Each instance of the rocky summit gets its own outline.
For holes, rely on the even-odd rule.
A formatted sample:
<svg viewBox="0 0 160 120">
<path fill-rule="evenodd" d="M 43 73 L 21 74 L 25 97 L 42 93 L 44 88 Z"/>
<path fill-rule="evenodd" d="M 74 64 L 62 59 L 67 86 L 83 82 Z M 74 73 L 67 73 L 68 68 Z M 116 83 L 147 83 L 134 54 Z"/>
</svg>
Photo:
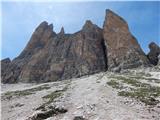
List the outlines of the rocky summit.
<svg viewBox="0 0 160 120">
<path fill-rule="evenodd" d="M 107 50 L 108 68 L 110 70 L 116 71 L 120 71 L 120 69 L 124 69 L 137 67 L 141 65 L 148 65 L 149 63 L 149 62 L 146 56 L 142 50 L 135 37 L 130 33 L 128 25 L 126 21 L 122 18 L 116 14 L 109 10 L 106 10 L 106 15 L 103 27 L 103 34 L 107 49 Z"/>
<path fill-rule="evenodd" d="M 157 65 L 159 60 L 158 56 L 160 55 L 160 48 L 156 43 L 152 42 L 149 44 L 149 47 L 150 51 L 147 55 L 147 56 L 150 61 L 153 65 Z"/>
<path fill-rule="evenodd" d="M 126 21 L 115 13 L 110 10 L 106 10 L 106 16 L 104 22 L 103 29 L 94 24 L 89 20 L 86 21 L 81 30 L 75 33 L 71 34 L 66 34 L 63 26 L 58 34 L 53 31 L 53 25 L 49 24 L 45 21 L 40 24 L 35 30 L 30 39 L 27 45 L 24 49 L 20 55 L 11 61 L 9 58 L 1 60 L 2 71 L 2 83 L 30 82 L 34 82 L 38 83 L 43 82 L 47 82 L 61 80 L 73 78 L 96 73 L 109 70 L 110 71 L 120 72 L 121 70 L 139 67 L 140 66 L 148 66 L 157 65 L 159 52 L 159 47 L 153 43 L 149 45 L 151 50 L 149 54 L 146 56 L 135 37 L 130 33 L 128 25 Z"/>
</svg>

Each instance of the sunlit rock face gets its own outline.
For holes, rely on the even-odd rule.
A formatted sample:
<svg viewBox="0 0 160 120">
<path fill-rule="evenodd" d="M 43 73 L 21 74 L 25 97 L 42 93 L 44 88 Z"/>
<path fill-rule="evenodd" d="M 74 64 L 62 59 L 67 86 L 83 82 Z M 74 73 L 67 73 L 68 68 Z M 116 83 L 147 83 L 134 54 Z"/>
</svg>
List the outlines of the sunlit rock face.
<svg viewBox="0 0 160 120">
<path fill-rule="evenodd" d="M 110 70 L 115 70 L 119 71 L 120 69 L 124 69 L 137 67 L 143 65 L 148 65 L 148 60 L 141 48 L 136 39 L 130 32 L 129 29 L 127 22 L 122 18 L 110 10 L 106 10 L 106 14 L 104 23 L 103 28 L 103 34 L 107 49 L 108 68 Z"/>
</svg>

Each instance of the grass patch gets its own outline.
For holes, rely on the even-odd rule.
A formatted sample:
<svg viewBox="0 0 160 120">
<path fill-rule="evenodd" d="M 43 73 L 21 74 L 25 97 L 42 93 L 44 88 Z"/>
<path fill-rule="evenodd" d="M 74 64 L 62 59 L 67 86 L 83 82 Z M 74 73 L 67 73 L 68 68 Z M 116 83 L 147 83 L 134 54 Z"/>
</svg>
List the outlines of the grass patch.
<svg viewBox="0 0 160 120">
<path fill-rule="evenodd" d="M 160 83 L 160 79 L 154 78 L 141 77 L 137 76 L 132 76 L 129 78 L 138 79 L 136 80 L 141 80 L 141 79 L 145 80 L 149 82 Z"/>
<path fill-rule="evenodd" d="M 124 83 L 137 87 L 149 87 L 149 84 L 143 83 L 138 81 L 134 79 L 129 78 L 126 78 L 122 79 Z"/>
<path fill-rule="evenodd" d="M 124 87 L 118 83 L 120 82 L 114 81 L 116 80 L 112 80 L 106 83 L 109 84 L 107 85 L 114 87 L 112 88 L 121 89 Z"/>
<path fill-rule="evenodd" d="M 57 90 L 43 97 L 43 99 L 48 99 L 48 102 L 46 103 L 50 103 L 53 102 L 55 98 L 57 98 L 61 96 L 64 90 Z"/>
<path fill-rule="evenodd" d="M 51 103 L 55 101 L 54 100 L 62 95 L 63 90 L 57 90 L 41 98 L 46 99 L 48 99 L 47 102 L 46 102 L 38 107 L 37 109 L 36 107 L 36 110 L 40 110 L 45 111 L 45 107 Z"/>
<path fill-rule="evenodd" d="M 138 81 L 135 79 L 131 77 L 130 78 L 121 76 L 114 76 L 110 77 L 113 78 L 117 80 L 120 80 L 124 83 L 137 87 L 149 87 L 150 85 L 146 83 L 141 83 L 143 82 Z"/>
<path fill-rule="evenodd" d="M 143 77 L 141 76 L 150 77 L 153 76 L 149 73 L 140 72 L 136 73 L 136 77 L 137 76 L 141 77 L 139 76 Z"/>
<path fill-rule="evenodd" d="M 18 97 L 25 96 L 33 94 L 37 91 L 40 91 L 45 89 L 49 89 L 51 88 L 47 85 L 41 85 L 43 86 L 39 86 L 34 88 L 28 89 L 22 91 L 16 90 L 18 91 L 12 91 L 6 92 L 3 96 L 2 94 L 2 99 L 6 99 L 9 100 L 13 98 Z"/>
<path fill-rule="evenodd" d="M 152 78 L 146 78 L 147 81 L 156 83 L 160 83 L 160 79 Z"/>
<path fill-rule="evenodd" d="M 119 89 L 119 82 L 116 81 L 119 81 L 123 83 L 125 83 L 129 85 L 134 86 L 134 89 L 130 89 L 129 91 L 125 91 L 123 88 L 123 86 L 120 88 L 122 88 L 120 92 L 118 92 L 118 95 L 121 96 L 134 98 L 146 104 L 147 105 L 155 105 L 159 103 L 160 101 L 155 99 L 160 96 L 160 87 L 152 86 L 149 84 L 140 82 L 140 79 L 142 79 L 150 81 L 159 81 L 159 79 L 151 78 L 147 78 L 143 77 L 144 75 L 144 73 L 139 73 L 139 75 L 137 76 L 132 76 L 128 77 L 128 76 L 126 77 L 118 75 L 119 76 L 111 76 L 109 77 L 115 80 L 111 80 L 108 85 L 112 86 L 114 88 Z M 150 76 L 149 73 L 148 76 Z M 146 74 L 145 76 L 147 76 Z"/>
<path fill-rule="evenodd" d="M 140 100 L 140 101 L 145 103 L 147 105 L 155 105 L 159 103 L 159 101 L 154 98 L 160 96 L 160 87 L 155 87 L 149 86 L 151 87 L 144 88 L 140 88 L 136 89 L 133 91 L 122 91 L 117 94 L 120 96 L 122 96 L 134 98 Z"/>
<path fill-rule="evenodd" d="M 69 88 L 67 87 L 71 84 L 70 83 L 66 83 L 68 84 L 61 90 L 58 90 L 54 91 L 47 95 L 42 97 L 43 99 L 47 99 L 48 100 L 37 108 L 36 109 L 36 110 L 40 110 L 45 111 L 46 110 L 46 106 L 47 106 L 51 103 L 55 101 L 55 99 L 63 95 L 63 91 L 64 92 Z"/>
</svg>

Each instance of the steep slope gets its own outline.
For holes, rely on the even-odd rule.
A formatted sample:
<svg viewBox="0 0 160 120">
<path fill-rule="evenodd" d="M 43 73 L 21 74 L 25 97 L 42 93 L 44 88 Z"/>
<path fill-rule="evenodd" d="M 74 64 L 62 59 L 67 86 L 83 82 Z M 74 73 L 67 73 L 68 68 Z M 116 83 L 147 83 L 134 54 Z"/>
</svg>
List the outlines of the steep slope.
<svg viewBox="0 0 160 120">
<path fill-rule="evenodd" d="M 103 34 L 107 49 L 108 67 L 109 70 L 118 71 L 120 71 L 120 69 L 124 69 L 137 67 L 141 65 L 148 65 L 149 62 L 147 58 L 142 50 L 135 37 L 130 33 L 128 25 L 126 21 L 122 18 L 110 10 L 106 10 L 106 15 L 103 27 Z"/>
<path fill-rule="evenodd" d="M 96 74 L 79 78 L 71 79 L 63 81 L 52 82 L 39 84 L 2 84 L 2 119 L 5 120 L 78 120 L 129 120 L 159 120 L 160 114 L 160 80 L 160 76 L 159 71 L 156 72 L 153 70 L 149 72 L 145 69 L 135 69 L 122 74 L 116 74 L 109 72 L 103 72 Z"/>
</svg>

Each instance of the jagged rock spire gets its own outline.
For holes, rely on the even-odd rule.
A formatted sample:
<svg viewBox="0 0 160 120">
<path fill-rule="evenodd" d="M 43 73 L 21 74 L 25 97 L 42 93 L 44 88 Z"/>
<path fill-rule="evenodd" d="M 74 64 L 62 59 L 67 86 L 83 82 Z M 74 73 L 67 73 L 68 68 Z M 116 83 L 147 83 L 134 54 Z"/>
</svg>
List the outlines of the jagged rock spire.
<svg viewBox="0 0 160 120">
<path fill-rule="evenodd" d="M 64 27 L 61 27 L 61 29 L 59 33 L 59 35 L 61 35 L 65 34 Z"/>
<path fill-rule="evenodd" d="M 51 24 L 47 25 L 49 24 L 45 21 L 44 21 L 41 23 L 40 24 L 35 30 L 31 37 L 29 42 L 26 47 L 25 50 L 29 50 L 30 48 L 30 50 L 35 48 L 40 46 L 38 45 L 41 45 L 41 47 L 45 45 L 51 36 L 55 36 L 56 34 L 53 30 L 53 25 Z"/>
<path fill-rule="evenodd" d="M 124 69 L 136 67 L 142 65 L 148 65 L 149 62 L 147 58 L 142 50 L 135 37 L 130 33 L 127 22 L 121 17 L 115 13 L 108 9 L 106 11 L 106 15 L 103 27 L 103 35 L 105 42 L 107 46 L 107 52 L 108 64 L 109 70 L 114 70 L 115 68 L 120 69 L 118 71 L 121 69 Z"/>
<path fill-rule="evenodd" d="M 83 27 L 88 27 L 93 25 L 92 21 L 90 20 L 86 20 L 86 21 Z"/>
<path fill-rule="evenodd" d="M 92 20 L 86 20 L 85 24 L 83 26 L 82 30 L 86 30 L 91 28 L 95 25 L 90 21 Z"/>
<path fill-rule="evenodd" d="M 159 60 L 158 56 L 160 55 L 160 48 L 156 43 L 152 42 L 151 42 L 148 47 L 149 47 L 150 51 L 147 55 L 148 58 L 151 63 L 151 64 L 156 65 L 157 65 Z"/>
<path fill-rule="evenodd" d="M 73 78 L 74 77 L 79 77 L 85 75 L 93 74 L 99 72 L 106 71 L 108 67 L 110 71 L 116 68 L 115 70 L 137 67 L 149 63 L 147 58 L 141 48 L 136 39 L 130 32 L 126 21 L 115 13 L 110 10 L 106 10 L 106 15 L 104 23 L 103 30 L 89 20 L 87 20 L 81 30 L 73 34 L 64 35 L 64 28 L 62 27 L 58 37 L 53 30 L 53 24 L 48 25 L 46 21 L 42 22 L 36 29 L 32 35 L 30 40 L 26 47 L 20 55 L 15 59 L 11 61 L 7 58 L 3 63 L 2 82 L 7 83 L 20 82 L 45 82 L 54 81 Z"/>
<path fill-rule="evenodd" d="M 89 20 L 86 20 L 86 21 L 82 28 L 82 31 L 87 34 L 94 34 L 92 33 L 96 34 L 97 32 L 95 31 L 102 31 L 102 29 L 96 25 L 91 22 L 93 21 Z"/>
</svg>

